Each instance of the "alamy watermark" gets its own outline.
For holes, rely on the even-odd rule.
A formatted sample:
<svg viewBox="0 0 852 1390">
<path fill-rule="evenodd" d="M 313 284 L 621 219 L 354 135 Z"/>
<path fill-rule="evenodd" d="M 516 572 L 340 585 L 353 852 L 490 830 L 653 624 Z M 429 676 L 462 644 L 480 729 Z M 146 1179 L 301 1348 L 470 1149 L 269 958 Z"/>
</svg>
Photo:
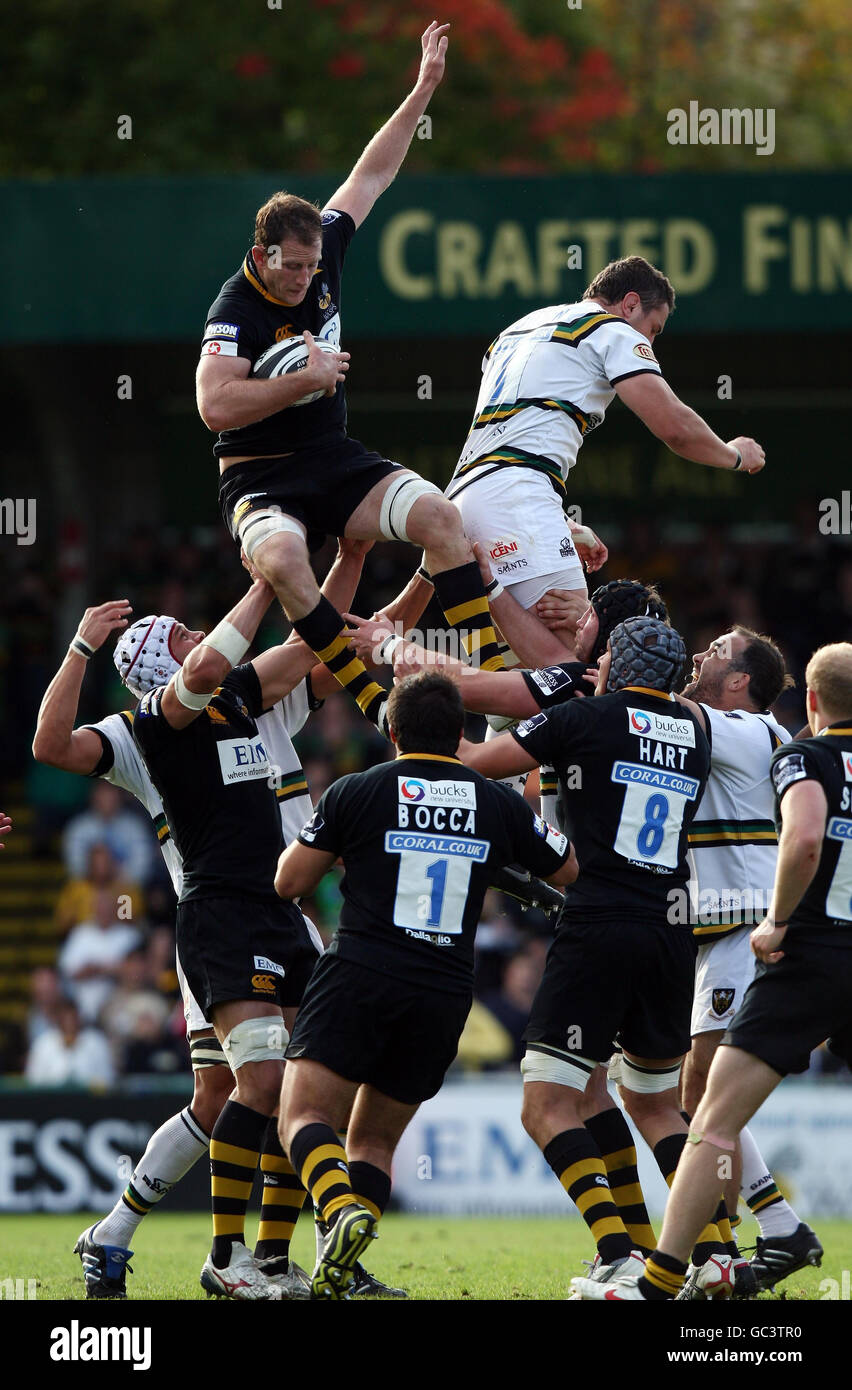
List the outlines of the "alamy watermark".
<svg viewBox="0 0 852 1390">
<path fill-rule="evenodd" d="M 670 145 L 753 145 L 757 156 L 773 155 L 775 148 L 775 110 L 771 108 L 700 108 L 697 99 L 689 102 L 688 111 L 681 108 L 672 108 L 667 113 L 668 129 L 666 138 Z"/>
<path fill-rule="evenodd" d="M 824 535 L 852 535 L 852 492 L 843 489 L 840 498 L 822 498 L 819 504 L 820 516 L 818 526 L 820 533 Z"/>
<path fill-rule="evenodd" d="M 16 536 L 18 545 L 32 545 L 36 538 L 36 514 L 37 504 L 35 498 L 0 498 L 0 535 Z"/>
</svg>

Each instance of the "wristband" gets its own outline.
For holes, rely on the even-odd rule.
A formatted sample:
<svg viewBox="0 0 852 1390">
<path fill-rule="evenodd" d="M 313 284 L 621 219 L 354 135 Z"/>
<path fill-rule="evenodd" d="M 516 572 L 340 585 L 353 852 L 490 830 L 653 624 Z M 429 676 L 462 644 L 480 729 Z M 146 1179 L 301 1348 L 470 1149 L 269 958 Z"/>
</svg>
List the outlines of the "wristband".
<svg viewBox="0 0 852 1390">
<path fill-rule="evenodd" d="M 772 929 L 787 928 L 789 919 L 784 921 L 777 921 L 773 919 L 767 918 L 767 919 L 771 924 Z"/>
<path fill-rule="evenodd" d="M 504 587 L 499 580 L 495 578 L 486 586 L 484 591 L 487 598 L 491 601 L 500 597 L 504 591 Z"/>
<path fill-rule="evenodd" d="M 432 578 L 425 566 L 421 564 L 415 572 L 428 583 L 434 587 Z"/>
<path fill-rule="evenodd" d="M 404 639 L 401 635 L 395 634 L 391 634 L 384 639 L 379 648 L 379 657 L 382 663 L 388 665 L 392 664 L 395 653 L 399 645 L 404 643 Z"/>
<path fill-rule="evenodd" d="M 737 448 L 737 460 L 733 467 L 732 471 L 736 471 L 742 468 L 742 456 L 739 450 Z"/>
<path fill-rule="evenodd" d="M 226 618 L 220 622 L 209 635 L 204 638 L 202 645 L 210 646 L 226 659 L 232 667 L 238 665 L 250 645 L 250 640 L 245 638 Z"/>
<path fill-rule="evenodd" d="M 176 695 L 179 701 L 185 708 L 195 711 L 200 711 L 206 708 L 212 697 L 213 691 L 198 693 L 191 691 L 185 685 L 182 667 L 177 673 L 174 679 L 174 686 Z"/>
<path fill-rule="evenodd" d="M 94 654 L 95 649 L 89 646 L 89 644 L 80 636 L 78 631 L 69 645 L 69 650 L 75 652 L 88 661 Z"/>
</svg>

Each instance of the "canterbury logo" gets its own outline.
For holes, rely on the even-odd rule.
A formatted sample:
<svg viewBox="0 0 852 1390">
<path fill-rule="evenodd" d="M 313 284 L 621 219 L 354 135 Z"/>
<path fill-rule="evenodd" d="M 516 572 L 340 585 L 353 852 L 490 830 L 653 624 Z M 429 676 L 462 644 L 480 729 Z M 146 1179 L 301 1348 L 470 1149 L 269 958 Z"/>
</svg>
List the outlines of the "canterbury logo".
<svg viewBox="0 0 852 1390">
<path fill-rule="evenodd" d="M 251 979 L 252 987 L 259 992 L 271 993 L 275 993 L 276 983 L 274 977 L 270 975 L 262 974 L 254 974 Z"/>
</svg>

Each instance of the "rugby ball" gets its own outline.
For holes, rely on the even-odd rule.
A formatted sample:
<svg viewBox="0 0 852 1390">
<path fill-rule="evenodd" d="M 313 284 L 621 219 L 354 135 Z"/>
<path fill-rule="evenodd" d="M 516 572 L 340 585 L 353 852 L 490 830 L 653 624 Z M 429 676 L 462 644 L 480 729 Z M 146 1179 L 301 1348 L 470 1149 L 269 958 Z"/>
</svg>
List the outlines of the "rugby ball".
<svg viewBox="0 0 852 1390">
<path fill-rule="evenodd" d="M 269 379 L 303 370 L 308 363 L 309 349 L 302 335 L 289 337 L 267 349 L 256 361 L 252 370 L 252 377 Z M 300 406 L 316 401 L 326 394 L 322 389 L 308 394 L 293 402 L 292 406 Z M 315 338 L 316 345 L 325 352 L 339 352 L 339 347 L 325 339 Z"/>
</svg>

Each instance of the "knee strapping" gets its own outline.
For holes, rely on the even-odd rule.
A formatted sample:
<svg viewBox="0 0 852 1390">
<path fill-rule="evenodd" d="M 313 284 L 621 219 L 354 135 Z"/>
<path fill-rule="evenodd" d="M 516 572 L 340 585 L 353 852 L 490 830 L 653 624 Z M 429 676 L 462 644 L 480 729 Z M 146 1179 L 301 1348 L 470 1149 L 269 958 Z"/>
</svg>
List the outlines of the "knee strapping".
<svg viewBox="0 0 852 1390">
<path fill-rule="evenodd" d="M 681 1067 L 680 1062 L 667 1067 L 653 1068 L 636 1064 L 621 1054 L 618 1079 L 619 1084 L 636 1093 L 643 1094 L 653 1094 L 667 1091 L 677 1086 Z"/>
<path fill-rule="evenodd" d="M 408 473 L 391 482 L 384 495 L 381 506 L 379 522 L 379 529 L 382 536 L 389 540 L 410 540 L 407 531 L 407 521 L 411 509 L 420 498 L 427 495 L 442 496 L 441 490 L 433 484 L 415 474 Z"/>
<path fill-rule="evenodd" d="M 283 1061 L 289 1036 L 282 1017 L 277 1015 L 247 1019 L 236 1025 L 224 1039 L 222 1045 L 224 1053 L 233 1072 L 246 1064 L 270 1060 Z"/>
<path fill-rule="evenodd" d="M 296 534 L 304 541 L 307 535 L 305 526 L 295 519 L 271 508 L 267 508 L 249 512 L 238 524 L 238 535 L 248 560 L 252 560 L 259 546 L 267 539 L 276 534 L 283 533 Z"/>
</svg>

